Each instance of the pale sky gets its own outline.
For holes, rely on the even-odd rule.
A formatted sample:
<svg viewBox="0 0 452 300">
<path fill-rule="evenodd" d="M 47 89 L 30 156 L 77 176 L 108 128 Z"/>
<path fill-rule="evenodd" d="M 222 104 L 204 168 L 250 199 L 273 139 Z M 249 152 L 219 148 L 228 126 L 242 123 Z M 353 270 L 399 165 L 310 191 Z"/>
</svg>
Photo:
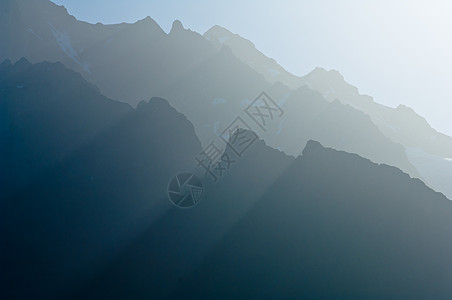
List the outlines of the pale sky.
<svg viewBox="0 0 452 300">
<path fill-rule="evenodd" d="M 363 93 L 374 97 L 375 101 L 392 107 L 402 104 L 410 106 L 427 119 L 432 126 L 440 131 L 452 136 L 452 17 L 452 1 L 418 1 L 397 1 L 307 0 L 253 1 L 237 0 L 222 1 L 210 0 L 201 1 L 103 0 L 53 0 L 58 4 L 63 4 L 76 18 L 93 23 L 100 22 L 107 24 L 111 23 L 130 22 L 149 16 L 156 20 L 164 30 L 168 32 L 174 19 L 180 19 L 184 26 L 202 34 L 212 26 L 218 24 L 252 41 L 258 49 L 275 60 L 289 71 L 297 75 L 304 75 L 316 67 L 338 70 L 348 82 L 356 86 Z"/>
</svg>

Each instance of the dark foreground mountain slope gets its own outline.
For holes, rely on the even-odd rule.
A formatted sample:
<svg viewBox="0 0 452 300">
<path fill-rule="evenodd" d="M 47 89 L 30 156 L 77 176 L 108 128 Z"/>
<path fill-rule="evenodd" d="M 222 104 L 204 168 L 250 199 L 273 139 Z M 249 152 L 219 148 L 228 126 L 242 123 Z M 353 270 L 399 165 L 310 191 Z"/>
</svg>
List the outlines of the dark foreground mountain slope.
<svg viewBox="0 0 452 300">
<path fill-rule="evenodd" d="M 9 70 L 8 74 L 19 73 L 20 77 L 12 76 L 1 83 L 5 97 L 0 98 L 2 117 L 0 152 L 2 187 L 0 191 L 0 263 L 2 270 L 0 284 L 0 299 L 37 299 L 66 298 L 82 278 L 86 280 L 145 228 L 172 206 L 166 197 L 166 189 L 169 179 L 180 171 L 188 170 L 193 164 L 193 157 L 201 151 L 201 146 L 191 125 L 184 116 L 178 113 L 163 99 L 153 98 L 148 102 L 143 102 L 135 110 L 125 104 L 113 101 L 101 95 L 78 75 L 58 64 L 45 63 L 33 65 L 21 60 Z M 15 88 L 19 81 L 22 87 Z"/>
<path fill-rule="evenodd" d="M 303 152 L 303 156 L 294 159 L 268 147 L 263 142 L 255 143 L 218 184 L 206 184 L 206 195 L 202 202 L 191 211 L 171 210 L 151 226 L 113 262 L 75 294 L 79 297 L 146 298 L 202 298 L 211 299 L 260 298 L 283 299 L 291 298 L 356 297 L 380 298 L 395 297 L 447 297 L 452 291 L 448 282 L 452 275 L 447 265 L 451 258 L 452 242 L 449 234 L 452 223 L 452 205 L 444 196 L 431 190 L 420 181 L 409 177 L 396 168 L 372 163 L 356 155 L 325 148 L 316 142 L 310 141 Z"/>
<path fill-rule="evenodd" d="M 201 264 L 173 295 L 175 299 L 187 294 L 192 297 L 247 298 L 389 298 L 448 298 L 452 292 L 448 282 L 452 275 L 448 262 L 451 258 L 452 243 L 450 236 L 452 205 L 445 197 L 429 189 L 420 181 L 410 179 L 395 168 L 386 166 L 377 166 L 357 156 L 324 148 L 315 142 L 309 142 L 303 153 L 274 183 L 251 209 L 215 247 Z"/>
<path fill-rule="evenodd" d="M 132 108 L 126 104 L 113 101 L 100 94 L 96 87 L 86 82 L 79 74 L 69 70 L 60 63 L 42 63 L 33 65 L 25 59 L 21 59 L 13 65 L 10 61 L 4 61 L 0 66 L 0 136 L 2 143 L 0 150 L 0 165 L 2 170 L 1 183 L 2 189 L 10 188 L 38 175 L 41 171 L 62 160 L 125 117 L 133 112 Z"/>
</svg>

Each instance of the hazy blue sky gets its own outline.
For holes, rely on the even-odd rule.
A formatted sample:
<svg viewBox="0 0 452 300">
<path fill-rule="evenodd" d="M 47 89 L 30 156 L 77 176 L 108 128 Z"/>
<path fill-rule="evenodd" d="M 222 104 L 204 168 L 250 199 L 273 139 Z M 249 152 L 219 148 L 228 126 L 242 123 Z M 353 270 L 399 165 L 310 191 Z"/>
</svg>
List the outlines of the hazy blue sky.
<svg viewBox="0 0 452 300">
<path fill-rule="evenodd" d="M 340 71 L 347 81 L 358 87 L 361 93 L 369 94 L 378 102 L 394 107 L 401 103 L 412 107 L 427 119 L 432 126 L 452 136 L 452 17 L 452 1 L 348 1 L 306 1 L 284 0 L 271 2 L 254 0 L 250 1 L 179 1 L 171 0 L 161 1 L 139 0 L 53 0 L 58 4 L 63 4 L 69 12 L 81 20 L 106 23 L 132 22 L 150 15 L 168 32 L 174 19 L 180 19 L 185 27 L 203 33 L 216 23 L 254 42 L 257 48 L 280 63 L 285 68 L 297 75 L 304 75 L 317 66 Z"/>
</svg>

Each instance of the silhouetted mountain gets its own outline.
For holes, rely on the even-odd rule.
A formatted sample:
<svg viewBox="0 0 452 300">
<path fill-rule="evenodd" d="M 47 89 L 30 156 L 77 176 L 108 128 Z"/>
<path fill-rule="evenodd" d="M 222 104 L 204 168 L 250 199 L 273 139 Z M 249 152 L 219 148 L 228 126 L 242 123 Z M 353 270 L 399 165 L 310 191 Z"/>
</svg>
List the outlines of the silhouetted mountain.
<svg viewBox="0 0 452 300">
<path fill-rule="evenodd" d="M 0 160 L 0 299 L 51 299 L 272 298 L 449 298 L 452 293 L 448 263 L 452 257 L 452 202 L 417 179 L 424 176 L 435 189 L 452 193 L 447 179 L 451 173 L 452 139 L 433 130 L 423 118 L 404 105 L 392 109 L 376 103 L 346 82 L 339 72 L 317 68 L 305 77 L 294 76 L 258 50 L 249 41 L 216 25 L 202 36 L 175 21 L 167 34 L 149 17 L 132 24 L 103 25 L 78 21 L 63 7 L 46 0 L 2 0 L 0 6 Z M 195 173 L 202 183 L 203 200 L 190 210 L 178 208 L 169 201 L 168 189 L 185 190 L 181 172 Z M 204 170 L 198 158 L 212 141 L 219 142 L 219 162 Z M 251 141 L 241 154 L 233 147 Z M 243 130 L 232 131 L 233 119 Z"/>
<path fill-rule="evenodd" d="M 150 227 L 89 283 L 76 294 L 78 298 L 123 297 L 148 298 L 286 298 L 351 297 L 438 297 L 450 295 L 449 272 L 443 266 L 451 257 L 452 244 L 449 240 L 449 231 L 452 224 L 452 205 L 444 196 L 429 189 L 420 180 L 412 179 L 396 168 L 373 163 L 356 155 L 324 148 L 317 142 L 309 141 L 301 157 L 293 158 L 270 148 L 260 141 L 249 149 L 218 183 L 206 185 L 205 199 L 191 211 L 171 210 Z"/>
<path fill-rule="evenodd" d="M 116 99 L 135 105 L 141 100 L 156 96 L 168 99 L 169 103 L 191 121 L 202 144 L 206 146 L 215 138 L 238 116 L 245 118 L 244 110 L 261 92 L 266 91 L 279 103 L 286 112 L 304 100 L 289 96 L 296 93 L 279 84 L 271 85 L 267 75 L 263 76 L 255 71 L 261 60 L 266 61 L 265 56 L 253 48 L 247 54 L 255 53 L 257 59 L 252 68 L 236 57 L 236 52 L 228 47 L 213 44 L 197 33 L 184 29 L 180 21 L 175 21 L 168 35 L 150 17 L 132 24 L 103 25 L 81 22 L 69 15 L 65 9 L 47 1 L 9 0 L 18 9 L 5 13 L 20 21 L 7 25 L 19 32 L 5 38 L 14 50 L 5 54 L 5 58 L 16 59 L 20 54 L 33 60 L 61 61 L 71 69 L 81 72 L 82 76 L 99 87 L 101 92 L 112 99 Z M 307 140 L 314 139 L 334 148 L 353 152 L 369 158 L 376 162 L 397 166 L 414 177 L 421 177 L 398 146 L 381 136 L 368 119 L 360 117 L 359 112 L 350 112 L 358 122 L 352 126 L 342 126 L 338 129 L 329 127 L 332 122 L 321 124 L 323 129 L 315 131 L 300 127 L 294 120 L 300 120 L 302 115 L 312 113 L 308 110 L 285 119 L 294 126 L 288 127 L 281 123 L 274 124 L 275 131 L 279 133 L 287 143 L 275 144 L 271 134 L 264 134 L 259 127 L 252 128 L 272 146 L 294 155 L 300 154 Z M 15 37 L 21 35 L 32 45 L 27 49 Z M 343 109 L 339 109 L 336 118 L 347 122 L 348 114 L 340 115 Z M 323 130 L 334 132 L 342 137 L 323 133 Z M 360 136 L 356 136 L 356 128 L 362 128 Z M 278 64 L 273 61 L 271 67 Z M 243 39 L 237 38 L 239 44 Z"/>
<path fill-rule="evenodd" d="M 309 142 L 301 158 L 295 159 L 288 169 L 270 186 L 259 200 L 221 240 L 189 277 L 180 284 L 177 292 L 171 295 L 176 298 L 188 295 L 193 298 L 333 298 L 337 297 L 356 298 L 447 298 L 452 292 L 449 284 L 450 272 L 445 266 L 451 258 L 452 243 L 449 237 L 452 224 L 452 204 L 439 193 L 435 193 L 418 180 L 412 180 L 393 167 L 374 165 L 369 161 L 354 155 L 323 148 L 317 142 Z M 248 176 L 247 170 L 264 170 L 261 165 L 248 166 L 234 170 Z"/>
<path fill-rule="evenodd" d="M 2 118 L 1 153 L 2 177 L 13 183 L 20 176 L 9 172 L 20 166 L 28 177 L 8 190 L 1 189 L 0 214 L 0 258 L 2 269 L 1 288 L 2 298 L 85 298 L 238 297 L 289 297 L 347 295 L 443 296 L 449 293 L 448 274 L 443 264 L 451 259 L 451 244 L 448 238 L 452 220 L 450 201 L 394 167 L 379 165 L 355 155 L 324 148 L 317 142 L 308 142 L 302 156 L 294 158 L 269 147 L 259 139 L 239 158 L 229 146 L 224 152 L 234 160 L 217 183 L 212 183 L 201 168 L 196 168 L 194 159 L 201 151 L 201 146 L 189 121 L 159 97 L 143 102 L 135 109 L 100 95 L 96 88 L 61 64 L 42 63 L 34 65 L 20 59 L 15 65 L 7 61 L 0 66 L 1 111 L 7 112 Z M 166 194 L 169 180 L 180 171 L 192 171 L 200 175 L 204 188 L 204 199 L 192 210 L 179 210 L 169 202 Z M 21 162 L 32 161 L 30 170 Z M 297 93 L 315 93 L 306 88 Z"/>
<path fill-rule="evenodd" d="M 67 297 L 76 286 L 91 276 L 138 234 L 172 206 L 167 199 L 166 189 L 169 179 L 180 171 L 188 171 L 194 164 L 194 156 L 201 152 L 201 147 L 190 122 L 161 99 L 153 98 L 147 103 L 143 102 L 135 109 L 102 96 L 93 86 L 59 63 L 43 63 L 31 65 L 23 59 L 12 66 L 7 62 L 3 63 L 0 73 L 12 75 L 0 81 L 1 99 L 0 153 L 2 186 L 0 190 L 0 251 L 2 271 L 0 299 Z"/>
<path fill-rule="evenodd" d="M 196 132 L 203 145 L 207 145 L 221 134 L 222 130 L 228 126 L 237 115 L 246 119 L 251 127 L 271 146 L 294 156 L 298 156 L 309 139 L 315 139 L 330 147 L 359 154 L 379 163 L 384 163 L 397 166 L 414 177 L 421 177 L 417 171 L 408 160 L 403 147 L 384 137 L 370 119 L 361 112 L 338 102 L 330 104 L 319 93 L 303 87 L 296 91 L 292 91 L 280 84 L 269 85 L 266 81 L 253 70 L 238 60 L 233 54 L 228 47 L 224 47 L 185 76 L 182 76 L 160 94 L 166 99 L 179 111 L 183 113 L 194 124 Z M 265 133 L 245 115 L 244 111 L 259 93 L 265 90 L 279 103 L 285 113 L 281 119 L 269 124 Z"/>
<path fill-rule="evenodd" d="M 2 143 L 0 150 L 0 161 L 1 169 L 5 171 L 1 177 L 1 183 L 2 189 L 16 187 L 56 163 L 73 153 L 133 111 L 129 105 L 113 101 L 100 94 L 96 87 L 86 82 L 79 74 L 69 70 L 60 63 L 43 63 L 32 65 L 25 59 L 21 59 L 13 65 L 7 60 L 0 65 L 0 136 Z"/>
</svg>

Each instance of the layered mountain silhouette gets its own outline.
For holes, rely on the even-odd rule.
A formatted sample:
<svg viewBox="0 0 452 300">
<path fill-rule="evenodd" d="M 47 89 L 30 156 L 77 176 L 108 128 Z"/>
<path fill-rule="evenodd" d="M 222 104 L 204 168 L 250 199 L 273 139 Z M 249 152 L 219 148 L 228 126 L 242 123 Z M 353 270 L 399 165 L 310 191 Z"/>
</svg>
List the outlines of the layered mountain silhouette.
<svg viewBox="0 0 452 300">
<path fill-rule="evenodd" d="M 261 74 L 265 76 L 266 80 L 271 83 L 280 82 L 295 90 L 301 86 L 306 86 L 321 93 L 324 98 L 331 102 L 337 100 L 367 114 L 383 133 L 394 141 L 406 146 L 421 149 L 431 154 L 446 157 L 452 157 L 452 138 L 438 132 L 429 126 L 426 120 L 409 107 L 401 105 L 394 109 L 374 102 L 372 97 L 360 94 L 357 88 L 346 82 L 341 74 L 335 70 L 328 71 L 322 68 L 317 68 L 305 76 L 296 76 L 288 72 L 275 61 L 262 53 L 249 41 L 239 35 L 235 34 L 220 26 L 215 26 L 204 33 L 204 37 L 210 41 L 217 49 L 225 46 L 229 47 L 235 56 Z"/>
<path fill-rule="evenodd" d="M 103 25 L 78 21 L 62 7 L 46 0 L 5 0 L 0 3 L 0 138 L 0 299 L 73 299 L 288 298 L 448 298 L 452 293 L 448 263 L 452 258 L 452 203 L 440 191 L 450 197 L 451 139 L 433 130 L 423 118 L 404 105 L 393 109 L 375 103 L 371 97 L 362 95 L 337 72 L 318 68 L 302 78 L 290 73 L 255 48 L 251 42 L 217 25 L 202 35 L 184 28 L 177 20 L 167 34 L 149 17 L 132 24 Z M 168 192 L 186 193 L 185 179 L 196 178 L 197 206 L 180 208 Z M 203 168 L 198 157 L 207 152 L 208 146 L 218 145 L 219 160 Z M 252 141 L 241 153 L 234 147 Z"/>
<path fill-rule="evenodd" d="M 133 109 L 129 105 L 111 100 L 98 93 L 97 89 L 60 63 L 41 63 L 32 65 L 23 59 L 11 66 L 8 62 L 3 63 L 0 73 L 12 75 L 0 80 L 2 123 L 0 129 L 1 194 L 0 198 L 1 262 L 2 268 L 1 299 L 55 297 L 77 286 L 79 278 L 87 278 L 123 247 L 137 234 L 172 206 L 167 199 L 167 183 L 179 171 L 188 171 L 194 164 L 194 156 L 201 152 L 201 146 L 189 121 L 160 98 L 153 98 Z"/>
<path fill-rule="evenodd" d="M 260 74 L 259 70 L 250 66 L 228 46 L 223 46 L 213 43 L 197 33 L 184 29 L 180 21 L 175 21 L 170 32 L 166 34 L 150 17 L 132 24 L 103 25 L 81 22 L 69 15 L 65 9 L 48 1 L 8 0 L 4 5 L 9 8 L 3 10 L 6 32 L 15 34 L 4 36 L 10 49 L 2 50 L 3 56 L 13 61 L 23 56 L 34 62 L 45 61 L 61 61 L 70 68 L 81 73 L 84 78 L 98 86 L 101 92 L 110 98 L 120 100 L 134 106 L 140 101 L 155 96 L 163 97 L 194 124 L 196 132 L 204 148 L 214 139 L 238 116 L 245 118 L 244 110 L 261 92 L 266 91 L 287 113 L 284 119 L 276 120 L 272 130 L 266 133 L 250 121 L 250 127 L 263 137 L 268 144 L 294 156 L 299 155 L 309 139 L 314 139 L 328 146 L 362 155 L 376 162 L 393 165 L 418 178 L 422 177 L 407 158 L 403 148 L 379 133 L 370 119 L 363 116 L 361 112 L 351 110 L 339 103 L 328 106 L 322 96 L 315 93 L 297 92 Z M 28 48 L 23 45 L 20 36 L 30 44 Z M 332 112 L 334 120 L 324 120 Z M 303 109 L 294 114 L 293 108 Z M 263 53 L 256 56 L 265 60 Z M 343 121 L 346 126 L 336 126 Z M 314 104 L 305 106 L 306 102 Z M 288 83 L 289 88 L 295 86 Z M 281 136 L 275 138 L 275 133 Z M 302 125 L 296 122 L 301 120 Z"/>
<path fill-rule="evenodd" d="M 0 66 L 0 135 L 2 142 L 0 153 L 2 169 L 8 171 L 3 174 L 7 178 L 2 178 L 2 189 L 9 188 L 23 183 L 35 176 L 39 176 L 40 172 L 65 159 L 130 114 L 133 110 L 129 105 L 113 101 L 100 94 L 96 87 L 86 82 L 79 74 L 69 70 L 60 63 L 46 63 L 32 64 L 25 59 L 21 59 L 13 65 L 10 61 L 4 61 Z"/>
<path fill-rule="evenodd" d="M 267 81 L 273 83 L 280 82 L 294 89 L 304 86 L 319 92 L 329 103 L 337 100 L 341 103 L 351 106 L 369 116 L 371 120 L 386 137 L 406 147 L 410 162 L 420 171 L 423 178 L 434 188 L 452 197 L 452 190 L 450 184 L 444 184 L 444 181 L 448 181 L 448 175 L 452 170 L 448 164 L 443 164 L 438 169 L 438 160 L 432 159 L 432 155 L 448 159 L 452 157 L 452 138 L 437 131 L 430 126 L 423 117 L 419 115 L 412 109 L 404 105 L 400 105 L 396 108 L 391 108 L 377 103 L 369 96 L 360 94 L 357 88 L 346 82 L 341 74 L 335 70 L 328 71 L 322 68 L 317 68 L 305 76 L 296 76 L 287 71 L 276 62 L 262 53 L 249 41 L 239 35 L 235 34 L 220 26 L 215 26 L 204 33 L 204 37 L 210 41 L 215 48 L 229 47 L 235 56 L 261 74 L 265 76 Z M 419 160 L 419 155 L 413 156 L 411 150 L 424 152 L 423 158 Z"/>
<path fill-rule="evenodd" d="M 252 298 L 333 298 L 340 296 L 346 298 L 447 298 L 451 293 L 449 285 L 450 271 L 443 266 L 450 258 L 451 243 L 449 236 L 451 221 L 451 203 L 442 194 L 434 193 L 420 181 L 412 179 L 393 167 L 376 165 L 358 156 L 325 148 L 316 142 L 309 141 L 301 156 L 288 163 L 282 155 L 273 155 L 270 165 L 258 160 L 245 160 L 230 173 L 243 181 L 243 174 L 248 179 L 240 185 L 244 189 L 255 179 L 258 173 L 264 173 L 279 165 L 289 166 L 282 172 L 277 168 L 271 185 L 265 187 L 260 197 L 192 272 L 179 283 L 177 291 L 170 295 L 175 298 L 183 297 L 206 298 L 218 297 L 226 299 L 239 297 Z M 126 269 L 121 265 L 107 278 L 113 278 L 117 274 L 123 278 L 128 275 L 120 273 Z M 224 205 L 232 205 L 237 191 L 231 191 Z M 140 246 L 144 247 L 152 239 L 143 237 Z M 256 153 L 263 153 L 263 149 L 255 148 Z M 138 269 L 146 273 L 146 267 Z"/>
<path fill-rule="evenodd" d="M 431 154 L 446 157 L 452 157 L 452 138 L 438 132 L 431 127 L 424 118 L 419 115 L 412 109 L 404 105 L 400 105 L 394 109 L 377 103 L 369 96 L 359 94 L 358 89 L 344 81 L 343 76 L 335 70 L 327 71 L 321 68 L 317 68 L 303 78 L 310 87 L 322 93 L 327 100 L 332 101 L 336 99 L 357 109 L 366 113 L 385 135 L 395 141 L 408 147 L 417 148 Z"/>
<path fill-rule="evenodd" d="M 142 100 L 148 99 L 150 95 L 158 95 L 160 90 L 166 87 L 169 82 L 173 82 L 179 76 L 188 72 L 191 68 L 214 52 L 208 41 L 198 34 L 184 29 L 179 21 L 174 22 L 170 33 L 166 34 L 155 21 L 148 17 L 133 24 L 125 23 L 114 25 L 91 24 L 79 21 L 67 13 L 66 9 L 46 0 L 7 0 L 2 2 L 0 32 L 0 37 L 5 39 L 0 48 L 0 60 L 9 59 L 15 61 L 23 57 L 34 63 L 44 61 L 55 62 L 60 61 L 70 68 L 80 73 L 89 81 L 97 85 L 105 96 L 127 102 L 135 106 Z"/>
<path fill-rule="evenodd" d="M 135 297 L 188 298 L 222 298 L 227 299 L 240 297 L 275 298 L 333 297 L 339 295 L 346 297 L 445 297 L 451 292 L 447 283 L 449 275 L 443 264 L 450 258 L 451 245 L 449 238 L 451 203 L 444 196 L 429 189 L 419 180 L 411 179 L 396 168 L 376 165 L 358 156 L 325 148 L 316 142 L 309 141 L 302 156 L 295 159 L 271 148 L 261 141 L 252 147 L 219 183 L 209 186 L 204 200 L 189 215 L 179 210 L 170 211 L 144 233 L 89 283 L 77 292 L 76 296 L 97 298 L 106 295 L 120 298 L 131 295 Z"/>
<path fill-rule="evenodd" d="M 210 298 L 253 297 L 323 297 L 339 295 L 360 297 L 373 296 L 411 296 L 442 297 L 450 294 L 449 271 L 444 267 L 452 252 L 449 236 L 452 208 L 449 200 L 396 168 L 377 164 L 356 155 L 325 148 L 318 142 L 308 141 L 301 156 L 295 158 L 268 146 L 259 139 L 240 157 L 235 156 L 234 161 L 218 182 L 214 183 L 195 162 L 194 157 L 203 150 L 190 122 L 161 98 L 154 98 L 133 108 L 102 96 L 95 87 L 59 63 L 31 64 L 22 58 L 14 65 L 4 61 L 1 70 L 1 105 L 8 118 L 2 125 L 1 144 L 7 147 L 1 154 L 2 178 L 17 184 L 0 193 L 0 259 L 2 267 L 1 298 L 155 298 L 206 297 Z M 196 172 L 204 185 L 204 199 L 192 210 L 181 210 L 171 204 L 166 195 L 168 181 L 181 171 Z M 28 176 L 21 177 L 14 171 L 18 165 Z M 224 152 L 233 157 L 233 150 L 229 145 Z M 22 161 L 40 162 L 26 167 Z M 25 132 L 33 132 L 34 139 L 26 136 Z M 95 115 L 99 123 L 92 124 Z"/>
<path fill-rule="evenodd" d="M 235 56 L 258 72 L 263 75 L 268 82 L 272 83 L 282 82 L 290 88 L 295 90 L 296 89 L 303 85 L 300 77 L 294 75 L 287 71 L 273 59 L 268 57 L 257 49 L 253 43 L 237 34 L 231 32 L 225 28 L 215 25 L 203 34 L 204 37 L 211 42 L 215 49 L 221 49 L 221 47 L 226 46 L 232 50 Z"/>
</svg>

